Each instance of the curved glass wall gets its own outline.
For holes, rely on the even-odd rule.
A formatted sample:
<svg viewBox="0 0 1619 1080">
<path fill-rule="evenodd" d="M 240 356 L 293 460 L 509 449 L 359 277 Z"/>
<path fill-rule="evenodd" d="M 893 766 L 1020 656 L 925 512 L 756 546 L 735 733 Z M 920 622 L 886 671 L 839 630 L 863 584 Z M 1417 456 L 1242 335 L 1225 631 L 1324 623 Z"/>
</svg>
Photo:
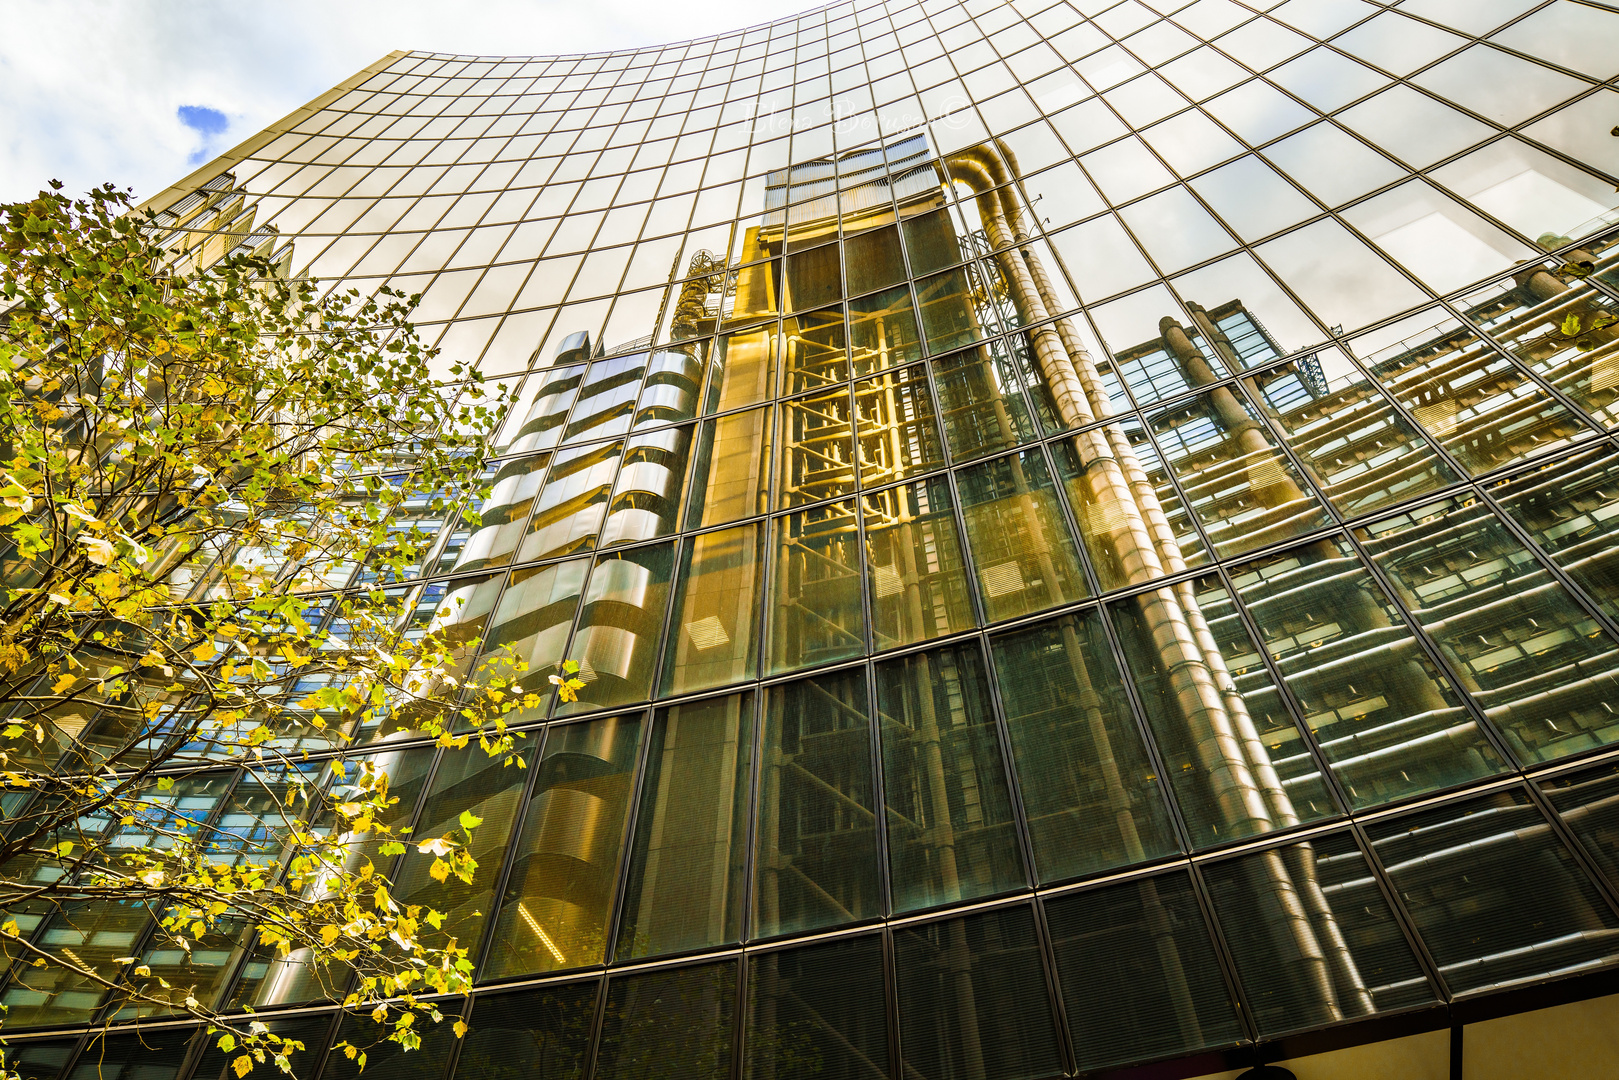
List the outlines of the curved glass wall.
<svg viewBox="0 0 1619 1080">
<path fill-rule="evenodd" d="M 413 1076 L 497 1077 L 538 1062 L 543 1076 L 1037 1078 L 1209 1054 L 1619 963 L 1610 753 L 1619 749 L 1619 143 L 1611 138 L 1619 13 L 1588 1 L 1239 3 L 1228 0 L 897 0 L 833 6 L 731 35 L 630 52 L 542 59 L 393 53 L 154 203 L 177 248 L 200 260 L 243 245 L 326 281 L 419 292 L 425 337 L 512 393 L 478 525 L 419 514 L 398 523 L 440 535 L 410 592 L 414 628 L 453 626 L 468 672 L 500 655 L 580 663 L 580 703 L 524 716 L 529 770 L 488 770 L 469 751 L 415 749 L 409 732 L 360 733 L 420 828 L 471 810 L 481 818 L 478 885 L 445 892 L 406 857 L 394 880 L 447 911 L 480 964 L 466 1043 L 398 1063 Z M 170 964 L 225 1002 L 267 1010 L 329 998 L 297 965 L 226 940 Z M 93 985 L 39 985 L 18 974 L 0 993 L 12 1027 L 87 1023 L 100 1004 Z M 142 913 L 18 915 L 22 928 L 109 958 L 137 947 Z M 219 780 L 179 800 L 246 837 L 265 798 Z M 65 761 L 96 752 L 95 722 L 59 732 Z M 41 1077 L 88 1052 L 31 1041 Z"/>
</svg>

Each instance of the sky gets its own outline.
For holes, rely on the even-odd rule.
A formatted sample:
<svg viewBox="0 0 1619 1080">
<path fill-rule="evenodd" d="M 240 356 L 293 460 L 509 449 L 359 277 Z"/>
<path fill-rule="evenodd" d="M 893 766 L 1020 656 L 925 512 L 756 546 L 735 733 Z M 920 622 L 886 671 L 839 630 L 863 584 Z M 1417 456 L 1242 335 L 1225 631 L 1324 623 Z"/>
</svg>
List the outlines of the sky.
<svg viewBox="0 0 1619 1080">
<path fill-rule="evenodd" d="M 6 0 L 0 40 L 0 203 L 28 198 L 57 178 L 71 194 L 110 181 L 144 199 L 396 48 L 483 54 L 544 55 L 639 47 L 734 30 L 818 6 L 816 0 L 585 0 L 82 0 Z"/>
</svg>

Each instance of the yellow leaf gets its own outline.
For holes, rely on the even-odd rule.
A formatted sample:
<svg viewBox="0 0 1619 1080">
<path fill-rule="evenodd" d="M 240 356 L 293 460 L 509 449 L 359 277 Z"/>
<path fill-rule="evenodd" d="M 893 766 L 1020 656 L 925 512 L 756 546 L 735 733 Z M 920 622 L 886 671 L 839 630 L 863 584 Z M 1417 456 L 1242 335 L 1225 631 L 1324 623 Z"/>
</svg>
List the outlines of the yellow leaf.
<svg viewBox="0 0 1619 1080">
<path fill-rule="evenodd" d="M 206 663 L 212 659 L 217 655 L 217 651 L 212 641 L 205 641 L 194 650 L 192 655 L 197 662 L 202 663 Z"/>
<path fill-rule="evenodd" d="M 321 928 L 320 934 L 323 944 L 329 946 L 333 944 L 341 935 L 341 929 L 334 925 L 326 925 Z"/>
<path fill-rule="evenodd" d="M 232 1063 L 232 1067 L 237 1077 L 245 1077 L 253 1068 L 252 1056 L 244 1054 L 236 1058 Z"/>
<path fill-rule="evenodd" d="M 55 682 L 52 686 L 52 694 L 59 694 L 63 693 L 77 681 L 75 676 L 68 674 L 62 674 Z"/>
<path fill-rule="evenodd" d="M 28 658 L 27 650 L 13 643 L 0 643 L 0 672 L 13 673 L 20 670 Z"/>
<path fill-rule="evenodd" d="M 467 1024 L 462 1020 L 458 1019 L 453 1026 L 453 1030 L 456 1037 L 460 1038 L 464 1036 L 468 1030 Z"/>
<path fill-rule="evenodd" d="M 430 876 L 440 882 L 445 882 L 449 875 L 449 865 L 440 859 L 435 859 L 430 868 Z"/>
<path fill-rule="evenodd" d="M 101 538 L 81 536 L 76 539 L 85 547 L 87 556 L 92 563 L 99 566 L 108 566 L 116 556 L 116 548 L 111 542 Z"/>
</svg>

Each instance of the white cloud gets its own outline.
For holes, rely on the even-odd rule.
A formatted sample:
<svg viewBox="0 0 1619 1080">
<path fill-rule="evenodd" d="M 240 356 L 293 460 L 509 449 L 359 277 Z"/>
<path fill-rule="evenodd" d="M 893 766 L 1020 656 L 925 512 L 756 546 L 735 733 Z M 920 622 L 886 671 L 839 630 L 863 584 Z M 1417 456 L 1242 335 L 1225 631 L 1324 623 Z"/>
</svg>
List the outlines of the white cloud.
<svg viewBox="0 0 1619 1080">
<path fill-rule="evenodd" d="M 457 53 L 546 55 L 643 46 L 719 33 L 795 13 L 813 5 L 802 0 L 710 0 L 700 5 L 638 0 L 496 0 L 455 4 L 422 0 L 284 0 L 278 3 L 213 0 L 8 0 L 0 46 L 0 117 L 0 202 L 28 197 L 56 177 L 73 193 L 106 181 L 133 188 L 137 199 L 153 194 L 191 171 L 191 156 L 225 150 L 394 49 L 426 49 Z M 180 121 L 176 110 L 187 105 L 216 109 L 230 118 L 227 132 L 208 141 Z"/>
</svg>

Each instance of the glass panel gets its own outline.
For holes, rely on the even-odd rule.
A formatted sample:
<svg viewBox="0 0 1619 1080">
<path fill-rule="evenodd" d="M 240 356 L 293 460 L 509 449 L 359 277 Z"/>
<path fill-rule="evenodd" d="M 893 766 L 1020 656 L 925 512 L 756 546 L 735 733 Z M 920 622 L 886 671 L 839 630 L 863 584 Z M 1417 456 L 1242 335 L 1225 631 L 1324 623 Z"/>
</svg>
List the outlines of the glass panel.
<svg viewBox="0 0 1619 1080">
<path fill-rule="evenodd" d="M 77 1036 L 71 1036 L 65 1039 L 43 1040 L 11 1043 L 7 1048 L 5 1064 L 9 1070 L 14 1070 L 20 1080 L 56 1080 L 79 1041 Z"/>
<path fill-rule="evenodd" d="M 544 686 L 544 673 L 554 669 L 562 655 L 588 571 L 589 560 L 579 559 L 557 564 L 515 570 L 498 606 L 479 665 L 480 674 L 511 678 L 524 676 L 510 665 L 515 661 L 535 673 L 529 677 Z"/>
<path fill-rule="evenodd" d="M 1039 879 L 1043 883 L 1147 861 L 1179 850 L 1155 767 L 1145 750 L 1097 612 L 1088 610 L 992 639 L 992 648 Z"/>
<path fill-rule="evenodd" d="M 1612 41 L 1619 32 L 1619 15 L 1573 3 L 1559 3 L 1545 7 L 1496 35 L 1493 40 L 1530 55 L 1603 79 L 1613 76 L 1617 67 L 1610 51 L 1601 42 Z"/>
<path fill-rule="evenodd" d="M 860 655 L 866 647 L 856 506 L 852 499 L 773 519 L 773 601 L 770 611 L 770 674 Z"/>
<path fill-rule="evenodd" d="M 688 426 L 633 435 L 628 440 L 601 536 L 601 546 L 651 539 L 675 531 L 680 501 L 680 485 L 685 475 L 693 428 Z"/>
<path fill-rule="evenodd" d="M 770 410 L 768 406 L 706 421 L 703 425 L 690 483 L 690 504 L 685 528 L 701 528 L 763 513 L 767 510 Z"/>
<path fill-rule="evenodd" d="M 1174 177 L 1138 138 L 1128 137 L 1081 156 L 1080 161 L 1101 192 L 1117 205 L 1174 182 Z M 1082 234 L 1087 242 L 1104 246 L 1109 254 L 1115 251 L 1134 253 L 1126 241 L 1121 247 L 1116 225 L 1104 218 L 1093 222 Z M 1123 286 L 1107 287 L 1109 278 L 1101 268 L 1086 271 L 1065 257 L 1070 269 L 1080 278 L 1079 288 L 1083 295 L 1106 295 Z M 1072 111 L 1076 118 L 1089 110 L 1088 105 Z M 1086 243 L 1075 243 L 1071 249 L 1082 252 Z M 1059 250 L 1068 251 L 1069 245 L 1059 243 Z M 1139 259 L 1137 255 L 1131 262 L 1132 268 Z"/>
<path fill-rule="evenodd" d="M 1354 806 L 1363 807 L 1453 785 L 1502 770 L 1503 761 L 1464 710 L 1453 688 L 1434 668 L 1392 604 L 1343 539 L 1327 539 L 1234 568 L 1233 581 L 1324 754 Z"/>
<path fill-rule="evenodd" d="M 980 347 L 932 361 L 946 438 L 953 458 L 960 462 L 1033 440 L 1038 434 L 1022 396 L 1017 389 L 1019 379 L 1003 351 Z"/>
<path fill-rule="evenodd" d="M 965 579 L 961 547 L 946 480 L 939 478 L 899 486 L 862 495 L 873 628 L 878 649 L 922 641 L 972 627 L 976 623 Z"/>
<path fill-rule="evenodd" d="M 1481 36 L 1536 5 L 1534 0 L 1403 0 L 1400 11 L 1421 16 L 1467 33 Z"/>
<path fill-rule="evenodd" d="M 1358 530 L 1371 554 L 1416 620 L 1443 649 L 1459 679 L 1525 763 L 1543 761 L 1598 748 L 1619 738 L 1619 682 L 1615 670 L 1616 644 L 1486 507 L 1471 499 L 1456 498 L 1416 508 Z"/>
<path fill-rule="evenodd" d="M 1537 242 L 1551 237 L 1550 246 L 1561 246 L 1573 238 L 1608 227 L 1615 219 L 1610 210 L 1616 201 L 1613 185 L 1522 140 L 1508 137 L 1497 140 L 1457 160 L 1432 170 L 1431 177 L 1471 204 Z M 1593 95 L 1525 129 L 1530 135 L 1561 149 L 1576 162 L 1596 162 L 1606 150 L 1590 145 L 1591 140 L 1609 138 L 1592 111 L 1602 109 L 1612 98 L 1611 94 Z"/>
<path fill-rule="evenodd" d="M 619 961 L 734 942 L 741 934 L 754 718 L 753 694 L 747 693 L 659 710 L 653 725 L 627 877 L 615 959 Z"/>
<path fill-rule="evenodd" d="M 1221 162 L 1235 157 L 1243 153 L 1243 147 L 1205 114 L 1196 110 L 1190 110 L 1145 130 L 1142 138 L 1183 177 L 1190 176 Z M 1224 67 L 1237 71 L 1229 62 L 1205 47 L 1176 64 L 1207 64 L 1221 66 L 1220 83 L 1224 82 Z"/>
<path fill-rule="evenodd" d="M 328 824 L 318 801 L 309 800 L 310 789 L 293 786 L 309 778 L 289 772 L 242 776 L 211 829 L 206 858 L 216 866 L 244 869 L 250 864 L 263 865 L 279 861 L 291 841 L 286 825 L 290 813 L 312 823 L 316 832 L 324 835 Z M 256 937 L 247 918 L 235 913 L 220 917 L 214 928 L 203 934 L 191 934 L 189 950 L 159 930 L 148 944 L 139 961 L 181 991 L 171 994 L 170 1001 L 194 995 L 205 1007 L 223 1006 L 222 997 L 244 951 L 252 947 L 245 939 Z M 421 773 L 390 776 L 401 784 L 389 788 L 409 814 L 420 792 Z M 119 1018 L 179 1011 L 144 1004 L 119 1010 Z M 377 845 L 355 842 L 347 849 L 356 857 L 352 865 L 361 865 L 360 858 L 378 856 Z M 267 965 L 250 961 L 241 983 L 260 977 Z M 423 772 L 432 755 L 429 749 L 416 750 Z"/>
<path fill-rule="evenodd" d="M 778 258 L 755 263 L 751 261 L 770 252 L 757 247 L 758 231 L 749 227 L 745 232 L 739 231 L 738 241 L 743 248 L 740 257 L 732 262 L 752 263 L 735 272 L 734 287 L 727 283 L 726 294 L 721 301 L 728 314 L 728 324 L 741 323 L 778 315 L 784 306 L 782 261 Z M 734 335 L 735 340 L 743 340 L 747 335 Z"/>
<path fill-rule="evenodd" d="M 578 393 L 585 369 L 582 365 L 548 371 L 536 377 L 542 380 L 526 419 L 511 443 L 506 449 L 511 453 L 518 453 L 555 446 L 560 439 L 563 424 Z"/>
<path fill-rule="evenodd" d="M 737 963 L 729 962 L 654 971 L 611 979 L 594 1075 L 602 1080 L 649 1080 L 676 1076 L 686 1080 L 725 1080 L 730 1074 L 733 1049 Z"/>
<path fill-rule="evenodd" d="M 1619 887 L 1619 765 L 1611 762 L 1537 782 L 1553 806 L 1600 871 L 1607 876 L 1610 885 Z"/>
<path fill-rule="evenodd" d="M 1409 816 L 1369 824 L 1366 832 L 1452 993 L 1491 989 L 1555 974 L 1609 964 L 1619 957 L 1619 920 L 1566 847 L 1548 827 L 1538 808 L 1521 788 L 1510 788 Z"/>
<path fill-rule="evenodd" d="M 841 298 L 840 250 L 838 244 L 830 244 L 789 256 L 786 260 L 786 274 L 791 308 L 797 310 L 834 303 Z"/>
<path fill-rule="evenodd" d="M 1343 216 L 1392 258 L 1439 293 L 1447 292 L 1524 262 L 1539 254 L 1424 182 L 1412 180 L 1343 211 Z"/>
<path fill-rule="evenodd" d="M 921 356 L 920 337 L 909 288 L 902 286 L 849 301 L 850 345 L 855 375 L 863 375 L 917 359 Z"/>
<path fill-rule="evenodd" d="M 983 337 L 984 333 L 966 272 L 962 269 L 954 269 L 917 282 L 917 292 L 922 324 L 930 352 L 936 354 L 964 346 Z"/>
<path fill-rule="evenodd" d="M 1503 508 L 1533 539 L 1540 548 L 1611 617 L 1619 618 L 1619 535 L 1610 521 L 1619 513 L 1619 455 L 1606 448 L 1597 448 L 1549 463 L 1496 485 L 1491 494 Z"/>
<path fill-rule="evenodd" d="M 1052 445 L 1058 475 L 1062 477 L 1087 550 L 1104 591 L 1119 588 L 1207 562 L 1202 539 L 1193 526 L 1153 447 L 1138 422 L 1132 420 Z M 1165 531 L 1173 535 L 1173 547 L 1163 546 Z"/>
<path fill-rule="evenodd" d="M 1302 843 L 1203 866 L 1218 922 L 1222 928 L 1256 1024 L 1262 1037 L 1434 1001 L 1435 997 L 1364 857 L 1348 833 L 1336 833 Z"/>
<path fill-rule="evenodd" d="M 719 339 L 704 406 L 704 413 L 723 412 L 758 403 L 767 399 L 773 387 L 774 325 L 726 335 Z"/>
<path fill-rule="evenodd" d="M 68 1075 L 68 1080 L 177 1080 L 187 1057 L 187 1046 L 193 1040 L 194 1028 L 144 1029 L 136 1034 L 99 1034 L 80 1053 L 77 1063 Z M 300 1060 L 301 1054 L 291 1058 L 295 1063 L 308 1067 L 307 1058 Z"/>
<path fill-rule="evenodd" d="M 784 354 L 782 395 L 788 395 L 821 388 L 846 381 L 850 375 L 842 309 L 835 307 L 826 310 L 809 313 L 785 320 L 783 327 Z"/>
<path fill-rule="evenodd" d="M 547 987 L 517 993 L 476 997 L 469 1032 L 463 1039 L 455 1075 L 473 1080 L 489 1077 L 520 1075 L 538 1080 L 582 1080 L 589 1050 L 590 1035 L 600 981 L 594 980 Z"/>
<path fill-rule="evenodd" d="M 749 1080 L 794 1080 L 813 1076 L 818 1080 L 884 1080 L 889 1074 L 882 938 L 875 935 L 750 956 L 748 976 L 747 1035 L 748 1052 L 744 1075 Z"/>
<path fill-rule="evenodd" d="M 881 914 L 881 889 L 878 877 L 875 812 L 871 772 L 871 740 L 864 667 L 770 688 L 764 725 L 757 835 L 754 935 L 760 937 L 801 932 L 858 921 Z"/>
<path fill-rule="evenodd" d="M 780 468 L 776 501 L 780 510 L 853 493 L 856 482 L 852 400 L 846 387 L 782 404 L 778 407 L 780 419 Z"/>
<path fill-rule="evenodd" d="M 1335 349 L 1303 357 L 1253 377 L 1248 386 L 1331 503 L 1345 516 L 1352 516 L 1459 481 L 1459 477 L 1434 451 L 1413 425 L 1394 409 L 1381 390 Z"/>
<path fill-rule="evenodd" d="M 896 225 L 889 226 L 844 238 L 844 248 L 848 288 L 849 295 L 857 295 L 904 281 L 907 276 L 900 248 L 899 231 Z"/>
<path fill-rule="evenodd" d="M 1158 275 L 1140 253 L 1135 243 L 1113 217 L 1104 216 L 1063 231 L 1051 238 L 1051 244 L 1080 297 L 1089 303 L 1126 291 L 1153 279 Z M 1164 185 L 1174 179 L 1155 159 L 1149 159 L 1153 170 L 1161 174 Z M 1136 146 L 1144 158 L 1150 153 L 1141 144 L 1128 140 L 1119 146 Z"/>
<path fill-rule="evenodd" d="M 1162 286 L 1156 286 L 1092 309 L 1099 331 L 1110 344 L 1118 370 L 1137 401 L 1143 403 L 1180 396 L 1193 387 L 1212 380 L 1203 366 L 1193 369 L 1188 366 L 1196 363 L 1195 350 L 1184 349 L 1187 330 L 1180 325 L 1181 313 L 1170 292 Z M 1179 351 L 1172 349 L 1168 338 L 1172 335 L 1183 347 Z"/>
<path fill-rule="evenodd" d="M 1313 120 L 1316 114 L 1264 81 L 1256 78 L 1209 100 L 1204 106 L 1214 117 L 1251 145 L 1260 146 Z"/>
<path fill-rule="evenodd" d="M 398 839 L 402 828 L 409 825 L 425 788 L 428 774 L 437 754 L 437 747 L 420 745 L 402 751 L 382 752 L 370 759 L 389 779 L 390 811 L 377 820 L 389 831 L 374 830 L 356 837 L 348 846 L 348 858 L 357 866 L 368 860 L 386 869 L 393 861 L 381 855 L 380 847 L 390 839 Z M 244 966 L 230 998 L 230 1007 L 252 1006 L 258 1007 L 299 1003 L 329 996 L 320 972 L 311 965 L 311 953 L 302 949 L 282 958 L 274 947 L 258 944 Z M 341 782 L 328 788 L 333 797 L 345 797 L 349 789 Z M 283 809 L 277 805 L 272 809 L 278 830 Z"/>
<path fill-rule="evenodd" d="M 1426 301 L 1426 296 L 1343 225 L 1333 220 L 1322 220 L 1271 240 L 1255 250 L 1278 276 L 1335 334 L 1341 328 L 1355 329 Z"/>
<path fill-rule="evenodd" d="M 602 963 L 604 957 L 607 927 L 622 848 L 625 817 L 630 799 L 641 718 L 631 715 L 551 726 L 539 763 L 488 958 L 481 975 L 488 979 Z"/>
<path fill-rule="evenodd" d="M 992 622 L 1068 603 L 1088 595 L 1076 547 L 1068 529 L 1044 455 L 1037 447 L 964 469 L 958 475 L 964 520 L 988 620 Z"/>
<path fill-rule="evenodd" d="M 1257 156 L 1247 156 L 1191 181 L 1190 186 L 1197 191 L 1240 237 L 1252 241 L 1314 216 L 1320 209 Z"/>
<path fill-rule="evenodd" d="M 1386 85 L 1388 81 L 1385 76 L 1324 47 L 1318 47 L 1269 73 L 1269 79 L 1323 112 L 1329 112 Z"/>
<path fill-rule="evenodd" d="M 1282 541 L 1331 523 L 1331 518 L 1279 448 L 1246 399 L 1231 388 L 1220 388 L 1149 417 L 1153 432 L 1201 524 L 1220 555 L 1227 556 Z"/>
<path fill-rule="evenodd" d="M 674 562 L 674 543 L 669 543 L 602 556 L 596 563 L 568 656 L 580 664 L 579 676 L 586 684 L 577 703 L 560 705 L 561 713 L 628 704 L 649 698 Z"/>
<path fill-rule="evenodd" d="M 1619 425 L 1619 302 L 1596 291 L 1589 283 L 1565 280 L 1565 276 L 1540 268 L 1522 268 L 1513 280 L 1522 283 L 1508 295 L 1519 302 L 1488 325 L 1489 331 L 1531 369 L 1610 429 Z M 1470 312 L 1476 318 L 1486 314 L 1487 310 Z"/>
<path fill-rule="evenodd" d="M 646 381 L 637 405 L 632 430 L 694 418 L 697 412 L 707 345 L 706 341 L 679 345 L 652 353 L 648 361 Z"/>
<path fill-rule="evenodd" d="M 762 571 L 761 530 L 758 525 L 746 525 L 688 538 L 683 553 L 673 622 L 665 649 L 664 691 L 669 694 L 681 694 L 751 678 L 757 664 L 756 607 Z"/>
<path fill-rule="evenodd" d="M 1027 906 L 1018 906 L 900 930 L 895 935 L 895 961 L 904 1074 L 914 1080 L 952 1080 L 956 1077 L 994 1077 L 998 1080 L 1024 1080 L 1061 1074 L 1062 1069 L 1032 913 Z"/>
<path fill-rule="evenodd" d="M 1329 816 L 1336 810 L 1304 739 L 1219 579 L 1211 575 L 1113 604 L 1111 611 L 1124 653 L 1194 845 L 1201 848 Z"/>
<path fill-rule="evenodd" d="M 627 432 L 639 394 L 647 358 L 645 353 L 594 361 L 591 365 L 580 391 L 579 399 L 564 431 L 564 442 L 597 439 Z"/>
<path fill-rule="evenodd" d="M 453 568 L 457 571 L 470 571 L 506 565 L 511 561 L 545 474 L 551 455 L 541 454 L 502 464 L 493 481 L 491 492 L 479 511 L 481 523 L 466 542 Z"/>
<path fill-rule="evenodd" d="M 68 889 L 55 896 L 13 899 L 7 915 L 25 937 L 31 936 L 43 948 L 74 963 L 88 975 L 64 964 L 26 965 L 27 953 L 19 947 L 11 960 L 11 982 L 0 996 L 8 1022 L 24 1028 L 87 1022 L 107 993 L 100 980 L 119 980 L 142 932 L 151 927 L 153 898 L 138 895 L 127 900 L 74 899 L 75 890 Z M 41 842 L 53 845 L 64 832 L 82 852 L 87 842 L 97 844 L 106 854 L 94 861 L 117 863 L 119 854 L 144 848 L 172 849 L 177 835 L 195 834 L 229 789 L 229 774 L 214 774 L 176 781 L 167 793 L 148 788 L 135 815 L 103 832 L 109 822 L 87 801 L 84 814 Z M 69 859 L 24 855 L 18 858 L 22 887 L 12 894 L 25 893 L 29 884 L 45 885 L 73 869 Z M 157 942 L 168 945 L 174 936 L 157 929 Z M 82 881 L 94 872 L 79 868 Z M 12 842 L 30 839 L 18 834 Z"/>
<path fill-rule="evenodd" d="M 1338 122 L 1364 136 L 1384 151 L 1400 158 L 1415 168 L 1424 168 L 1488 137 L 1494 130 L 1477 120 L 1403 84 L 1398 84 L 1337 115 Z M 1386 16 L 1379 16 L 1374 25 Z"/>
<path fill-rule="evenodd" d="M 292 1019 L 266 1022 L 270 1031 L 284 1038 L 304 1043 L 305 1049 L 291 1052 L 290 1063 L 295 1076 L 311 1076 L 326 1046 L 331 1027 L 331 1016 L 326 1013 Z M 194 1080 L 227 1080 L 236 1076 L 229 1063 L 241 1054 L 235 1048 L 229 1053 L 219 1050 L 217 1037 L 207 1039 L 207 1045 L 191 1075 Z M 99 1074 L 90 1070 L 87 1080 L 109 1080 L 118 1074 L 109 1070 Z M 152 1037 L 156 1032 L 148 1029 L 140 1036 L 147 1045 L 153 1046 Z M 129 1080 L 147 1080 L 147 1073 L 137 1072 Z M 87 1049 L 87 1054 L 99 1054 L 99 1048 L 94 1042 Z M 81 1065 L 89 1061 L 89 1057 L 81 1056 Z M 53 1072 L 40 1080 L 52 1080 Z M 159 1074 L 152 1076 L 150 1080 L 159 1080 Z"/>
<path fill-rule="evenodd" d="M 1349 344 L 1351 353 L 1362 355 L 1373 376 L 1389 389 L 1419 424 L 1474 476 L 1531 455 L 1545 451 L 1586 433 L 1584 425 L 1513 366 L 1512 362 L 1482 341 L 1475 330 L 1438 309 L 1430 309 L 1391 328 L 1404 338 L 1383 347 L 1377 334 Z"/>
<path fill-rule="evenodd" d="M 536 508 L 517 558 L 524 562 L 574 553 L 594 546 L 606 512 L 608 500 L 624 446 L 622 441 L 561 450 L 555 456 L 544 487 L 535 501 Z"/>
<path fill-rule="evenodd" d="M 1238 1042 L 1245 1038 L 1189 877 L 1180 872 L 1054 898 L 1044 905 L 1069 1026 L 1081 1072 L 1185 1054 Z"/>
<path fill-rule="evenodd" d="M 1043 336 L 1053 344 L 1061 339 L 1050 324 L 1034 331 L 1011 335 L 990 342 L 989 347 L 1001 369 L 1011 371 L 1031 404 L 1037 421 L 1044 432 L 1051 433 L 1073 426 L 1061 419 L 1048 379 L 1036 370 L 1034 342 Z M 1098 375 L 1106 393 L 1112 395 L 1119 388 L 1106 361 L 1100 367 Z M 1055 325 L 1073 330 L 1072 321 L 1065 319 Z M 1076 334 L 1075 339 L 1081 349 L 1085 347 Z M 1108 415 L 1105 407 L 1100 415 Z"/>
<path fill-rule="evenodd" d="M 1590 84 L 1482 44 L 1476 44 L 1415 76 L 1413 82 L 1506 127 L 1512 127 L 1585 89 Z"/>
<path fill-rule="evenodd" d="M 439 1080 L 443 1077 L 450 1054 L 458 1041 L 450 1028 L 460 1017 L 460 1002 L 453 1001 L 442 1004 L 443 1019 L 437 1023 L 425 1022 L 415 1028 L 421 1037 L 419 1046 L 408 1052 L 398 1043 L 384 1039 L 385 1030 L 368 1016 L 347 1015 L 340 1024 L 334 1042 L 347 1042 L 365 1051 L 366 1059 L 363 1070 L 357 1058 L 349 1059 L 341 1052 L 329 1053 L 320 1075 L 322 1080 L 358 1080 L 370 1070 L 372 1076 L 386 1076 L 393 1080 Z"/>
<path fill-rule="evenodd" d="M 503 865 L 529 771 L 490 757 L 475 743 L 467 748 L 446 750 L 436 768 L 425 805 L 410 837 L 416 842 L 449 835 L 467 841 L 458 818 L 466 811 L 483 820 L 473 832 L 468 851 L 478 862 L 478 871 L 469 885 L 453 875 L 441 882 L 429 875 L 434 856 L 420 852 L 412 842 L 394 874 L 393 896 L 403 904 L 421 904 L 444 913 L 443 929 L 432 937 L 442 947 L 443 938 L 456 939 L 470 947 L 481 939 L 486 926 L 484 913 L 494 898 L 499 868 Z M 536 749 L 531 745 L 523 751 L 524 760 L 532 762 Z"/>
<path fill-rule="evenodd" d="M 1025 885 L 1004 769 L 980 649 L 972 643 L 915 654 L 878 665 L 876 675 L 878 716 L 883 750 L 885 796 L 894 912 L 904 912 L 1001 892 Z"/>
<path fill-rule="evenodd" d="M 926 366 L 918 364 L 858 382 L 854 389 L 858 423 L 857 431 L 861 485 L 870 487 L 940 468 L 945 462 Z"/>
<path fill-rule="evenodd" d="M 913 276 L 919 276 L 961 261 L 962 256 L 948 210 L 941 209 L 929 213 L 911 216 L 903 220 L 904 239 Z"/>
<path fill-rule="evenodd" d="M 1162 271 L 1168 274 L 1227 252 L 1237 246 L 1232 238 L 1197 201 L 1185 187 L 1178 186 L 1126 207 L 1120 213 Z"/>
</svg>

